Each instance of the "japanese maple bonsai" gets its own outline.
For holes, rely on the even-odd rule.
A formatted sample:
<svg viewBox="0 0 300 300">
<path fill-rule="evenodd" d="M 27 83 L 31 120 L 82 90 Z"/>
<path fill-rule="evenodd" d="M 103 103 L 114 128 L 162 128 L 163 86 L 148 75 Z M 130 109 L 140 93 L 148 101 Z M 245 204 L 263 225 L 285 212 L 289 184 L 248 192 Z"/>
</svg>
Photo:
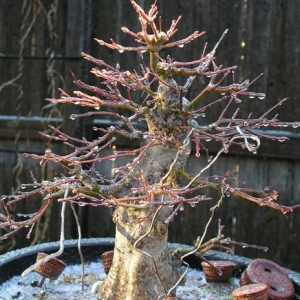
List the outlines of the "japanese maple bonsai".
<svg viewBox="0 0 300 300">
<path fill-rule="evenodd" d="M 24 154 L 45 164 L 50 162 L 61 166 L 68 171 L 67 175 L 56 176 L 55 180 L 23 185 L 30 190 L 11 196 L 2 196 L 1 203 L 6 213 L 0 216 L 0 228 L 7 227 L 10 231 L 1 238 L 6 238 L 24 227 L 33 226 L 49 207 L 50 202 L 57 198 L 62 204 L 62 213 L 66 204 L 89 205 L 94 207 L 105 206 L 114 207 L 113 220 L 116 225 L 115 247 L 113 264 L 105 281 L 99 288 L 98 299 L 163 299 L 176 294 L 176 287 L 182 276 L 178 270 L 178 265 L 167 245 L 169 223 L 186 204 L 193 206 L 203 201 L 212 200 L 201 191 L 208 187 L 220 191 L 220 199 L 215 208 L 227 192 L 263 206 L 268 206 L 286 214 L 300 206 L 288 207 L 276 203 L 277 191 L 267 191 L 233 186 L 228 179 L 233 179 L 232 173 L 220 174 L 218 182 L 202 174 L 216 162 L 220 155 L 229 151 L 230 147 L 241 147 L 253 153 L 259 148 L 261 139 L 268 138 L 283 141 L 285 137 L 275 137 L 255 130 L 262 127 L 299 126 L 297 122 L 287 123 L 270 116 L 273 110 L 288 99 L 284 99 L 257 118 L 238 119 L 239 108 L 229 117 L 229 108 L 240 105 L 243 98 L 265 98 L 264 94 L 249 91 L 249 87 L 256 80 L 224 85 L 237 66 L 224 67 L 215 63 L 216 50 L 225 35 L 226 31 L 210 52 L 205 49 L 198 60 L 187 62 L 179 62 L 168 56 L 163 57 L 161 51 L 186 44 L 204 35 L 197 30 L 185 39 L 171 42 L 181 17 L 173 21 L 169 30 L 163 32 L 161 18 L 156 25 L 158 12 L 155 2 L 147 14 L 135 1 L 130 0 L 139 17 L 142 31 L 135 33 L 123 26 L 122 31 L 135 39 L 136 47 L 125 47 L 116 43 L 97 40 L 99 44 L 120 52 L 133 52 L 140 57 L 141 65 L 140 75 L 135 71 L 124 71 L 119 65 L 115 67 L 82 52 L 84 58 L 96 65 L 90 72 L 102 79 L 102 87 L 91 86 L 74 77 L 74 82 L 81 90 L 75 91 L 73 96 L 61 90 L 61 99 L 46 99 L 53 103 L 70 103 L 92 109 L 88 113 L 72 115 L 71 119 L 95 116 L 115 118 L 119 124 L 108 128 L 94 128 L 100 136 L 92 141 L 74 138 L 51 126 L 54 135 L 41 134 L 50 139 L 60 141 L 70 147 L 70 153 L 66 155 L 56 154 L 47 149 L 44 155 Z M 13 220 L 9 212 L 10 206 L 31 196 L 43 194 L 43 206 L 35 214 L 19 215 L 23 219 Z M 224 244 L 235 243 L 223 235 L 220 224 L 218 236 L 206 242 L 200 237 L 189 251 L 177 251 L 179 256 L 195 253 L 202 255 L 211 248 L 218 247 L 229 250 Z M 184 171 L 189 156 L 209 155 L 209 140 L 219 143 L 219 150 L 195 176 Z M 97 170 L 97 164 L 106 160 L 114 160 L 123 157 L 132 157 L 131 161 L 125 165 L 114 169 L 115 178 L 107 178 Z M 113 146 L 117 138 L 137 139 L 141 144 L 137 149 L 122 151 L 113 150 L 109 156 L 103 156 L 103 150 Z M 196 119 L 221 103 L 227 103 L 215 122 L 202 125 Z M 206 85 L 195 98 L 187 100 L 186 96 L 194 80 L 200 77 Z M 210 93 L 215 93 L 216 99 L 203 106 L 201 101 Z M 178 76 L 186 77 L 186 82 L 182 87 L 174 80 Z M 145 64 L 144 55 L 149 55 L 149 63 Z M 145 132 L 138 124 L 147 124 Z M 121 114 L 120 109 L 127 110 L 127 116 Z M 183 184 L 181 179 L 188 183 Z"/>
</svg>

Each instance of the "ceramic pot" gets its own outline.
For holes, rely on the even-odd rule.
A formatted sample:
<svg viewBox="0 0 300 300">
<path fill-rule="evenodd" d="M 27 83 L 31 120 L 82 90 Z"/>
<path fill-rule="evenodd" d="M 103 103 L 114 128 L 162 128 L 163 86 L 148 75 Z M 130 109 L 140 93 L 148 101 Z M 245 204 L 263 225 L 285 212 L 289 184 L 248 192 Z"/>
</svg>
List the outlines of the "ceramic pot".
<svg viewBox="0 0 300 300">
<path fill-rule="evenodd" d="M 294 286 L 291 279 L 290 279 L 286 270 L 274 262 L 266 259 L 255 259 L 249 264 L 242 274 L 240 281 L 241 285 L 257 283 L 266 283 L 268 287 L 268 300 L 287 300 L 292 299 L 295 293 Z"/>
<path fill-rule="evenodd" d="M 60 260 L 57 259 L 57 258 L 53 258 L 35 268 L 35 272 L 39 273 L 41 275 L 53 280 L 57 279 L 66 267 L 66 264 Z M 48 255 L 44 253 L 38 253 L 36 261 L 38 261 L 42 259 Z"/>
<path fill-rule="evenodd" d="M 112 250 L 110 251 L 104 252 L 101 256 L 101 258 L 103 265 L 105 273 L 108 274 L 109 271 L 112 264 L 114 253 L 114 251 Z"/>
<path fill-rule="evenodd" d="M 239 288 L 235 289 L 232 293 L 233 298 L 236 300 L 268 300 L 268 291 L 267 293 L 268 288 L 267 284 L 263 283 L 259 283 L 255 284 L 245 285 Z"/>
<path fill-rule="evenodd" d="M 237 265 L 233 262 L 229 261 L 209 261 L 209 263 L 207 262 L 202 262 L 201 265 L 207 282 L 210 283 L 228 283 L 230 278 L 232 275 L 233 268 Z"/>
</svg>

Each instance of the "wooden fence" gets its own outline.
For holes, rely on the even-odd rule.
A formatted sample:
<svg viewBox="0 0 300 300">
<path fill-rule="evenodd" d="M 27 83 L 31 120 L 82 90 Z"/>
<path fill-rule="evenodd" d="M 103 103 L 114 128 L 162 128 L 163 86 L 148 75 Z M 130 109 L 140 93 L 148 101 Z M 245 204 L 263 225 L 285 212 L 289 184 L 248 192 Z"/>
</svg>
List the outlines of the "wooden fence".
<svg viewBox="0 0 300 300">
<path fill-rule="evenodd" d="M 31 171 L 37 179 L 52 178 L 53 172 L 51 166 L 40 167 L 37 162 L 23 157 L 22 153 L 43 153 L 48 148 L 60 153 L 66 151 L 61 145 L 41 139 L 38 132 L 47 130 L 48 123 L 57 126 L 71 135 L 92 138 L 92 124 L 71 121 L 67 116 L 77 111 L 75 107 L 50 105 L 43 100 L 48 97 L 57 97 L 59 86 L 70 94 L 74 88 L 69 71 L 73 71 L 77 77 L 91 84 L 97 84 L 96 79 L 89 75 L 90 65 L 82 60 L 80 53 L 84 51 L 113 65 L 120 63 L 122 69 L 138 69 L 138 58 L 130 54 L 120 54 L 100 46 L 94 41 L 95 37 L 108 41 L 110 37 L 119 43 L 128 45 L 132 42 L 119 28 L 124 25 L 133 31 L 139 30 L 139 21 L 128 0 L 3 0 L 0 7 L 0 194 L 9 194 L 18 190 L 21 182 L 32 182 Z M 257 116 L 286 96 L 290 97 L 288 103 L 276 111 L 282 121 L 300 120 L 300 2 L 296 0 L 287 1 L 271 0 L 257 1 L 234 0 L 230 1 L 180 0 L 158 0 L 159 11 L 163 18 L 163 27 L 167 28 L 178 15 L 183 15 L 176 38 L 182 38 L 196 30 L 207 31 L 205 37 L 184 47 L 175 49 L 171 54 L 175 59 L 184 61 L 197 59 L 201 56 L 204 45 L 207 41 L 209 51 L 218 40 L 226 28 L 230 30 L 217 51 L 216 60 L 225 66 L 240 65 L 235 74 L 235 81 L 251 80 L 264 73 L 263 77 L 253 84 L 253 90 L 266 93 L 266 100 L 245 99 L 241 114 L 246 115 L 252 112 Z M 230 196 L 225 198 L 216 215 L 206 237 L 216 236 L 218 217 L 226 225 L 224 233 L 235 240 L 270 247 L 269 251 L 264 253 L 249 249 L 236 248 L 235 253 L 251 257 L 266 257 L 286 266 L 300 271 L 300 211 L 295 211 L 286 218 L 279 212 Z M 277 182 L 272 187 L 280 192 L 279 202 L 285 205 L 292 205 L 300 202 L 300 179 L 299 129 L 284 132 L 291 140 L 284 143 L 265 141 L 256 155 L 234 149 L 222 157 L 209 171 L 211 175 L 223 175 L 229 170 L 234 170 L 249 187 L 263 188 Z M 220 195 L 210 193 L 215 200 L 193 207 L 186 207 L 170 226 L 170 242 L 192 243 L 198 235 L 202 235 L 204 227 L 210 215 L 209 208 L 215 204 Z M 59 225 L 56 229 L 51 222 L 60 223 L 60 209 L 58 203 L 53 203 L 51 208 L 27 241 L 25 231 L 0 243 L 1 252 L 35 243 L 59 239 Z M 110 220 L 111 208 L 95 208 L 79 208 L 84 237 L 114 236 L 114 226 Z M 14 210 L 13 214 L 19 211 L 33 212 L 41 203 L 41 198 L 19 204 Z M 66 222 L 66 238 L 76 238 L 76 227 L 69 211 Z M 207 161 L 204 154 L 200 159 L 191 156 L 187 170 L 193 172 Z M 221 112 L 216 109 L 204 118 L 208 122 L 212 121 Z M 148 10 L 153 1 L 139 0 L 139 4 Z M 195 95 L 197 87 L 202 85 L 198 80 L 190 95 Z M 109 172 L 113 166 L 106 164 L 105 169 Z M 284 128 L 273 133 L 280 135 Z M 131 146 L 122 143 L 119 148 Z M 92 120 L 99 123 L 104 120 Z"/>
</svg>

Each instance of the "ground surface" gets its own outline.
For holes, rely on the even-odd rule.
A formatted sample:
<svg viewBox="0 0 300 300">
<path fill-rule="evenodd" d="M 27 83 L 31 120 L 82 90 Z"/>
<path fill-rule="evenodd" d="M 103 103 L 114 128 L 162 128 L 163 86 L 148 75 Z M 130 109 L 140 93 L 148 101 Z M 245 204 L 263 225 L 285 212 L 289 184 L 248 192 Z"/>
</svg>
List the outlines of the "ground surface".
<svg viewBox="0 0 300 300">
<path fill-rule="evenodd" d="M 90 300 L 97 299 L 96 294 L 91 294 L 91 291 L 96 283 L 104 279 L 106 275 L 103 270 L 103 266 L 101 260 L 85 265 L 85 276 L 84 281 L 85 283 L 83 292 L 80 283 L 80 278 L 81 266 L 68 266 L 57 280 L 53 281 L 46 280 L 42 288 L 32 285 L 41 280 L 41 276 L 35 272 L 31 273 L 26 277 L 15 277 L 0 286 L 0 300 L 12 300 L 14 299 L 23 300 Z M 187 300 L 206 299 L 215 299 L 222 300 L 231 299 L 231 291 L 238 286 L 238 280 L 233 280 L 228 284 L 207 284 L 205 280 L 202 272 L 192 269 L 188 273 L 184 285 L 179 287 L 177 291 L 177 296 L 181 299 Z"/>
</svg>

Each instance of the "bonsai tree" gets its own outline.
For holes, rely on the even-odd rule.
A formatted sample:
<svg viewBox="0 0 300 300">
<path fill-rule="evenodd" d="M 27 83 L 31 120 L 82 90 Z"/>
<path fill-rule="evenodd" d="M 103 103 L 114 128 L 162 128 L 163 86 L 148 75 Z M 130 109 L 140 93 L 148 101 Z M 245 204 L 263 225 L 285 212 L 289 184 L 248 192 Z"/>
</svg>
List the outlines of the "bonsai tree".
<svg viewBox="0 0 300 300">
<path fill-rule="evenodd" d="M 230 110 L 241 103 L 243 98 L 264 98 L 265 94 L 248 91 L 255 79 L 237 83 L 225 84 L 237 66 L 225 67 L 216 64 L 215 57 L 217 48 L 225 35 L 226 31 L 210 52 L 205 48 L 201 57 L 197 60 L 186 62 L 177 61 L 169 56 L 163 56 L 162 51 L 187 44 L 205 34 L 197 31 L 184 39 L 171 42 L 181 17 L 173 21 L 168 31 L 162 31 L 161 20 L 157 21 L 158 12 L 155 2 L 147 14 L 135 1 L 129 0 L 139 16 L 141 31 L 136 33 L 123 26 L 122 31 L 134 39 L 137 46 L 125 47 L 114 42 L 96 41 L 102 46 L 121 52 L 133 52 L 140 57 L 141 72 L 124 70 L 118 65 L 114 67 L 85 53 L 81 53 L 85 59 L 96 65 L 90 72 L 102 79 L 101 86 L 92 86 L 82 82 L 73 75 L 75 85 L 80 88 L 71 95 L 61 90 L 61 99 L 46 99 L 53 103 L 76 104 L 91 110 L 87 113 L 71 115 L 71 119 L 98 116 L 115 118 L 118 125 L 107 128 L 94 128 L 100 136 L 92 141 L 74 138 L 52 126 L 53 136 L 42 133 L 44 137 L 58 141 L 68 146 L 71 151 L 66 155 L 56 154 L 47 149 L 44 155 L 24 154 L 29 157 L 39 160 L 40 164 L 53 163 L 65 169 L 67 174 L 54 177 L 54 181 L 44 181 L 23 185 L 28 189 L 17 195 L 1 197 L 1 203 L 7 215 L 0 214 L 0 229 L 5 227 L 10 231 L 1 237 L 6 238 L 25 227 L 34 226 L 55 199 L 62 203 L 62 231 L 61 241 L 63 250 L 63 217 L 65 204 L 89 205 L 97 208 L 102 206 L 114 207 L 113 220 L 116 225 L 115 246 L 113 264 L 108 275 L 98 291 L 98 299 L 162 299 L 176 294 L 176 288 L 182 277 L 175 258 L 168 249 L 168 225 L 186 203 L 192 206 L 211 199 L 202 192 L 205 187 L 220 191 L 220 197 L 214 208 L 218 206 L 225 194 L 229 192 L 246 200 L 278 210 L 285 214 L 300 206 L 291 207 L 283 206 L 276 202 L 278 195 L 276 190 L 269 191 L 239 187 L 231 184 L 232 173 L 222 174 L 217 182 L 203 173 L 219 159 L 220 155 L 229 152 L 231 147 L 240 147 L 253 153 L 259 148 L 261 139 L 273 139 L 282 141 L 287 138 L 271 136 L 255 130 L 262 127 L 299 126 L 297 122 L 281 122 L 271 114 L 275 108 L 287 101 L 287 97 L 257 118 L 239 118 L 239 108 L 234 108 L 234 113 L 229 115 Z M 189 250 L 178 250 L 174 255 L 181 258 L 191 253 L 196 253 L 201 256 L 209 249 L 217 247 L 230 251 L 224 244 L 238 243 L 224 237 L 220 223 L 218 236 L 206 242 L 203 234 Z M 36 213 L 19 215 L 19 219 L 13 219 L 9 212 L 9 206 L 35 195 L 43 195 L 43 204 Z M 210 155 L 208 139 L 219 145 L 219 151 L 193 176 L 184 171 L 189 156 Z M 98 163 L 129 156 L 130 162 L 114 169 L 114 178 L 106 178 L 97 168 Z M 216 108 L 221 103 L 226 103 L 217 120 L 209 124 L 200 123 L 196 118 Z M 140 146 L 134 150 L 118 151 L 112 148 L 117 138 L 139 141 Z M 188 92 L 197 76 L 206 84 L 193 99 L 188 99 Z M 201 104 L 208 94 L 214 94 L 216 99 L 207 104 Z M 177 77 L 185 77 L 185 84 L 181 86 L 176 81 Z M 103 151 L 111 147 L 112 153 L 104 156 Z"/>
</svg>

